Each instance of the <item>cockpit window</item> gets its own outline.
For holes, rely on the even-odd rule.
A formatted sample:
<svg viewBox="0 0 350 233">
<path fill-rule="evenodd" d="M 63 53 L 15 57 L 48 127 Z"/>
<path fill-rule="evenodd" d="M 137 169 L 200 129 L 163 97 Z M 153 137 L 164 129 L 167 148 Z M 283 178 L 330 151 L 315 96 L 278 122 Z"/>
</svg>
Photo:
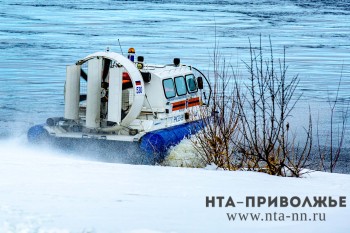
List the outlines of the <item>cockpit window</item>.
<svg viewBox="0 0 350 233">
<path fill-rule="evenodd" d="M 179 96 L 181 96 L 187 94 L 186 84 L 185 80 L 183 76 L 178 76 L 180 77 L 175 77 L 175 84 L 178 97 Z"/>
<path fill-rule="evenodd" d="M 163 80 L 163 85 L 164 91 L 166 98 L 172 98 L 176 96 L 175 88 L 174 84 L 173 79 L 170 78 L 168 79 Z"/>
<path fill-rule="evenodd" d="M 198 89 L 196 80 L 193 74 L 189 74 L 191 75 L 186 75 L 186 80 L 187 88 L 189 93 L 197 92 Z"/>
</svg>

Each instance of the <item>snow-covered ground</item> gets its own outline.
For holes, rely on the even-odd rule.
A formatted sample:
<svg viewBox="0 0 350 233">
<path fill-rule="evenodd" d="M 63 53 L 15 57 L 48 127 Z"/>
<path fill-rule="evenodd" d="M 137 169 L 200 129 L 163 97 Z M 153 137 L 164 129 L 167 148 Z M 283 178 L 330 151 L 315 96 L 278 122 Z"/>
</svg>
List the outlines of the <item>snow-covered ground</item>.
<svg viewBox="0 0 350 233">
<path fill-rule="evenodd" d="M 44 148 L 39 149 L 23 145 L 22 140 L 0 140 L 0 233 L 35 233 L 64 233 L 68 232 L 87 233 L 129 232 L 133 233 L 186 232 L 284 232 L 325 232 L 350 233 L 350 176 L 346 175 L 315 172 L 311 173 L 304 178 L 281 178 L 253 172 L 230 172 L 207 169 L 181 168 L 154 166 L 141 166 L 90 161 L 71 155 L 67 155 Z M 285 196 L 289 198 L 296 196 L 301 198 L 319 196 L 331 197 L 336 200 L 340 196 L 346 196 L 346 207 L 297 207 L 276 208 L 265 205 L 259 208 L 236 204 L 240 201 L 245 201 L 246 196 Z M 316 213 L 325 213 L 325 221 L 298 222 L 287 219 L 283 221 L 252 221 L 228 220 L 227 213 L 259 213 L 263 214 L 276 212 L 277 216 L 295 213 L 307 213 L 308 217 Z M 224 196 L 227 200 L 231 195 L 237 207 L 206 207 L 206 196 Z"/>
</svg>

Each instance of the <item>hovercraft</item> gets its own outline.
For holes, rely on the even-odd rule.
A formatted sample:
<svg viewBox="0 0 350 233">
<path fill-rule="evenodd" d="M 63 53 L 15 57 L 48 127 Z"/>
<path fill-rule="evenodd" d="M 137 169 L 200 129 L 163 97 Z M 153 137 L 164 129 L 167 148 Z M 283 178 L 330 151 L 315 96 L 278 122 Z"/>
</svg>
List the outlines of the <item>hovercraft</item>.
<svg viewBox="0 0 350 233">
<path fill-rule="evenodd" d="M 108 149 L 109 153 L 117 153 L 123 155 L 125 161 L 136 163 L 154 163 L 163 160 L 169 148 L 179 143 L 182 139 L 198 132 L 203 126 L 199 112 L 204 112 L 202 108 L 207 108 L 211 90 L 209 82 L 203 73 L 194 67 L 181 64 L 179 58 L 174 58 L 173 63 L 164 65 L 154 65 L 145 63 L 142 56 L 135 57 L 135 49 L 129 48 L 128 57 L 111 51 L 97 52 L 87 56 L 74 64 L 66 66 L 66 79 L 64 91 L 64 116 L 48 118 L 45 124 L 37 125 L 30 128 L 27 135 L 30 143 L 37 143 L 52 144 L 66 149 L 81 148 L 95 148 Z M 205 88 L 209 93 L 209 98 L 206 98 Z"/>
</svg>

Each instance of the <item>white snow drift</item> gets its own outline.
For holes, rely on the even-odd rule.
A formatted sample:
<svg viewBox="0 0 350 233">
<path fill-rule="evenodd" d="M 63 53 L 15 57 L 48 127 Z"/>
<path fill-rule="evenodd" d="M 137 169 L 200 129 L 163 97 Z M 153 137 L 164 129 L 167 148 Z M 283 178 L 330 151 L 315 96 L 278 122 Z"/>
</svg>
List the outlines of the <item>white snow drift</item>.
<svg viewBox="0 0 350 233">
<path fill-rule="evenodd" d="M 345 233 L 350 232 L 350 211 L 348 202 L 350 197 L 350 175 L 345 175 L 314 172 L 303 178 L 281 178 L 253 172 L 229 172 L 213 170 L 154 166 L 142 166 L 106 163 L 95 161 L 88 161 L 72 155 L 67 155 L 43 148 L 31 148 L 23 145 L 20 140 L 0 141 L 0 232 L 9 233 L 51 233 L 92 232 L 96 233 L 121 232 L 139 233 L 184 232 L 289 232 L 330 232 Z M 244 204 L 234 207 L 206 207 L 206 196 L 230 196 L 236 201 L 245 201 L 245 196 L 297 196 L 301 197 L 330 196 L 335 199 L 346 195 L 347 207 L 284 208 L 264 207 L 247 208 Z M 272 213 L 288 215 L 292 213 L 325 213 L 326 221 L 292 221 L 287 219 L 283 221 L 252 221 L 228 220 L 227 213 L 262 213 Z"/>
</svg>

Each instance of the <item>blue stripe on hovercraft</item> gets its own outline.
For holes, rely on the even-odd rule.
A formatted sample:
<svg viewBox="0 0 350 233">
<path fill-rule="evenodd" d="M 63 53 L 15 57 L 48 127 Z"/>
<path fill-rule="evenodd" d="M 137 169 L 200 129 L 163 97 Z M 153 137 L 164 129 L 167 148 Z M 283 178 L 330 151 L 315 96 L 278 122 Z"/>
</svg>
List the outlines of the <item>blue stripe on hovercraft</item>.
<svg viewBox="0 0 350 233">
<path fill-rule="evenodd" d="M 146 153 L 149 158 L 154 158 L 156 162 L 163 160 L 166 155 L 167 151 L 171 146 L 175 146 L 177 144 L 186 137 L 196 133 L 203 128 L 203 121 L 196 121 L 180 125 L 158 130 L 150 132 L 144 135 L 141 139 L 140 148 Z"/>
</svg>

